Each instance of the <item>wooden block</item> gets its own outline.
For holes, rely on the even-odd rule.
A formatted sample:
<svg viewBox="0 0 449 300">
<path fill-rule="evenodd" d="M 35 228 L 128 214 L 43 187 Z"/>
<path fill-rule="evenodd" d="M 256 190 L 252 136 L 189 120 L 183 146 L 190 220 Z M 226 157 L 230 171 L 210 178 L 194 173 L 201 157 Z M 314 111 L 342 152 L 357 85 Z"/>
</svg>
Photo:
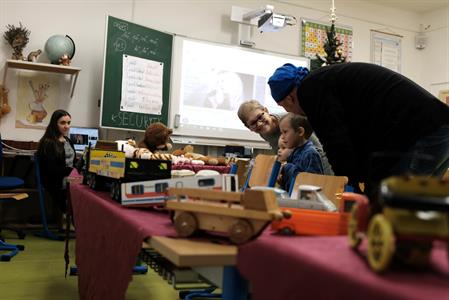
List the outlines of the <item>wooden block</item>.
<svg viewBox="0 0 449 300">
<path fill-rule="evenodd" d="M 231 245 L 222 245 L 205 242 L 201 242 L 184 239 L 177 239 L 159 236 L 155 236 L 151 238 L 150 243 L 153 248 L 177 266 L 179 267 L 214 266 L 223 266 L 234 265 L 236 264 L 237 246 Z"/>
</svg>

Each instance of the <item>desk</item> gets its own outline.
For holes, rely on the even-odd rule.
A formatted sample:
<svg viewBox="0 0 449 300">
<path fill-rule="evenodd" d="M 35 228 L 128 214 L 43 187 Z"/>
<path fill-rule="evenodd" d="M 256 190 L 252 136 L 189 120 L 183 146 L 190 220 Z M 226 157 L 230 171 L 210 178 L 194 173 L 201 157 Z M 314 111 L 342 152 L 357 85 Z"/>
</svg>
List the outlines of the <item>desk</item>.
<svg viewBox="0 0 449 300">
<path fill-rule="evenodd" d="M 258 239 L 239 247 L 237 258 L 237 268 L 243 276 L 250 281 L 254 300 L 265 299 L 357 299 L 430 299 L 449 300 L 449 268 L 445 246 L 433 250 L 433 270 L 415 273 L 398 270 L 389 271 L 383 276 L 375 275 L 369 268 L 365 261 L 349 248 L 346 237 L 285 237 L 272 235 L 268 228 Z M 124 299 L 126 290 L 132 276 L 132 270 L 143 241 L 150 236 L 175 236 L 175 231 L 166 213 L 125 208 L 110 200 L 107 192 L 93 192 L 86 186 L 75 184 L 70 187 L 77 234 L 76 247 L 76 261 L 79 272 L 79 290 L 81 299 Z M 165 239 L 157 238 L 154 244 L 170 245 Z M 168 251 L 161 248 L 162 255 L 172 255 Z"/>
<path fill-rule="evenodd" d="M 286 237 L 272 235 L 268 230 L 255 241 L 244 245 L 239 248 L 237 263 L 238 268 L 242 275 L 250 281 L 254 300 L 269 299 L 341 299 L 386 300 L 415 299 L 428 300 L 432 299 L 449 300 L 449 266 L 445 247 L 439 247 L 432 252 L 432 270 L 428 271 L 414 272 L 396 269 L 388 271 L 383 275 L 377 275 L 370 270 L 365 259 L 350 249 L 346 236 L 328 237 Z M 362 253 L 366 251 L 366 245 L 362 245 Z"/>
</svg>

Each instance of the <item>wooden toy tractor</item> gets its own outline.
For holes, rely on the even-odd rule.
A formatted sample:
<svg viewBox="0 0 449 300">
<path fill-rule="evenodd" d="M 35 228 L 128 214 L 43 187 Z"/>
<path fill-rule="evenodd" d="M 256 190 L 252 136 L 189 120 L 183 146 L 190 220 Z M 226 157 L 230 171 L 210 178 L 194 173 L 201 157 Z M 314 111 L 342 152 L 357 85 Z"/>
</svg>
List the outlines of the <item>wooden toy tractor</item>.
<svg viewBox="0 0 449 300">
<path fill-rule="evenodd" d="M 380 199 L 382 207 L 382 213 L 376 214 L 370 218 L 368 201 L 360 202 L 353 207 L 351 218 L 348 227 L 348 235 L 351 248 L 357 249 L 365 235 L 368 240 L 367 256 L 370 267 L 377 272 L 382 272 L 388 268 L 394 256 L 407 264 L 415 266 L 426 266 L 429 262 L 430 254 L 434 240 L 441 240 L 448 244 L 449 253 L 449 182 L 436 178 L 414 177 L 391 177 L 381 182 L 380 191 Z"/>
<path fill-rule="evenodd" d="M 271 220 L 278 220 L 289 216 L 288 212 L 282 213 L 278 207 L 274 191 L 248 190 L 243 193 L 187 188 L 170 188 L 168 191 L 169 195 L 176 196 L 178 200 L 169 200 L 166 204 L 166 208 L 175 211 L 174 219 L 174 223 L 177 234 L 181 237 L 188 237 L 194 234 L 197 229 L 227 234 L 233 243 L 238 244 L 244 243 L 260 234 L 264 228 L 268 225 Z"/>
</svg>

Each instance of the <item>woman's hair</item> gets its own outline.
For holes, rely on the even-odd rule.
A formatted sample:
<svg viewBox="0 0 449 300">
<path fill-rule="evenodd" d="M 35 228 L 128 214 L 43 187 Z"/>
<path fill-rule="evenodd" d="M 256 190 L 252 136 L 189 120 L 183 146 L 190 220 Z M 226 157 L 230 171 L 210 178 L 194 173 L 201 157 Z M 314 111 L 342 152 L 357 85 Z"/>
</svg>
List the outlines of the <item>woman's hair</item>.
<svg viewBox="0 0 449 300">
<path fill-rule="evenodd" d="M 58 125 L 58 120 L 62 117 L 67 116 L 72 117 L 67 111 L 63 110 L 55 110 L 52 115 L 49 123 L 44 134 L 39 142 L 38 148 L 38 152 L 45 155 L 47 150 L 51 148 L 55 150 L 56 155 L 63 155 L 64 149 L 61 145 L 59 138 L 61 135 Z"/>
<path fill-rule="evenodd" d="M 304 128 L 304 137 L 308 140 L 313 132 L 313 130 L 307 118 L 303 116 L 292 113 L 287 113 L 287 114 L 283 116 L 280 120 L 280 122 L 285 121 L 289 122 L 289 123 L 291 127 L 294 131 L 298 131 L 301 127 Z"/>
<path fill-rule="evenodd" d="M 243 102 L 240 106 L 237 113 L 241 121 L 246 125 L 248 113 L 253 110 L 255 109 L 259 109 L 263 110 L 265 108 L 256 100 L 248 100 L 250 101 Z"/>
</svg>

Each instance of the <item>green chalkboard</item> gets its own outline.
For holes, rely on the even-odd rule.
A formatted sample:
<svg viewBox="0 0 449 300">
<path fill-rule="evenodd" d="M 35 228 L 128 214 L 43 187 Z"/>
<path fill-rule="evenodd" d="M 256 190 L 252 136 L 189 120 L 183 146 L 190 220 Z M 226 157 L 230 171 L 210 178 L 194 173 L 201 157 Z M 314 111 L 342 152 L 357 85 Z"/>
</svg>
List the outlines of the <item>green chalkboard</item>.
<svg viewBox="0 0 449 300">
<path fill-rule="evenodd" d="M 173 38 L 173 35 L 155 30 L 124 20 L 108 16 L 107 21 L 106 41 L 101 109 L 101 127 L 134 130 L 145 130 L 148 125 L 155 122 L 162 122 L 167 125 L 168 117 L 170 78 Z M 121 107 L 122 93 L 123 65 L 124 57 L 130 57 L 149 60 L 153 63 L 157 63 L 160 67 L 162 82 L 158 81 L 158 85 L 162 84 L 162 107 L 159 114 L 143 113 L 131 111 L 126 111 Z M 150 85 L 149 95 L 153 92 Z"/>
</svg>

